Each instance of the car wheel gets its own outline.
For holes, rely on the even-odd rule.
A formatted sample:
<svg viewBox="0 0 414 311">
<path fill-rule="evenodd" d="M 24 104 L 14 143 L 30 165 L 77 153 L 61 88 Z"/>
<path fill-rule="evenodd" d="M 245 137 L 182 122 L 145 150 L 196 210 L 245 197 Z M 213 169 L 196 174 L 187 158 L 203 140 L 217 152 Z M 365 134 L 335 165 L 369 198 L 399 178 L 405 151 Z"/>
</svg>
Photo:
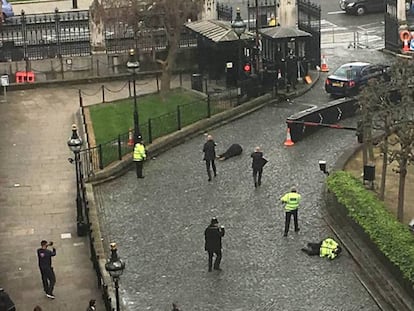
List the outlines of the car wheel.
<svg viewBox="0 0 414 311">
<path fill-rule="evenodd" d="M 345 1 L 341 0 L 339 4 L 339 6 L 341 10 L 345 10 L 346 8 Z"/>
<path fill-rule="evenodd" d="M 356 9 L 356 15 L 360 16 L 365 14 L 366 12 L 366 11 L 365 7 L 361 6 L 358 6 Z"/>
</svg>

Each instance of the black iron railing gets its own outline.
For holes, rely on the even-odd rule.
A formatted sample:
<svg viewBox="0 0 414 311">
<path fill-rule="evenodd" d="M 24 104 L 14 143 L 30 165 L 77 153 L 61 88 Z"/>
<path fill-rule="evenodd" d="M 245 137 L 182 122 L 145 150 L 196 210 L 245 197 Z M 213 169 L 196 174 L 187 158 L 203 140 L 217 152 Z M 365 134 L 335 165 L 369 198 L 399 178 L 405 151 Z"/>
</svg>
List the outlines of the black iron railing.
<svg viewBox="0 0 414 311">
<path fill-rule="evenodd" d="M 55 13 L 31 14 L 25 14 L 23 10 L 21 15 L 7 19 L 0 29 L 0 62 L 9 61 L 35 60 L 59 57 L 84 56 L 91 54 L 90 14 L 88 10 L 60 12 L 56 9 Z M 136 29 L 121 20 L 104 20 L 104 37 L 107 54 L 122 53 L 132 48 L 136 49 L 143 53 L 153 53 L 167 49 L 167 37 L 164 28 L 142 28 Z M 183 27 L 179 48 L 189 48 L 197 46 L 196 36 Z"/>
</svg>

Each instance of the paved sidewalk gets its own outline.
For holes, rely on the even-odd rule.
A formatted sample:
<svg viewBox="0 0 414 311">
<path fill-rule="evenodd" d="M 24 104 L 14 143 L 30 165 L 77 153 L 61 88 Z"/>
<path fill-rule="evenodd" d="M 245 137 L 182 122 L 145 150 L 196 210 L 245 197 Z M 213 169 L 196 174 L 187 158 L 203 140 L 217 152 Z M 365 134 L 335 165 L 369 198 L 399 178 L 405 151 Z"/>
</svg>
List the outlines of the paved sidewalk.
<svg viewBox="0 0 414 311">
<path fill-rule="evenodd" d="M 75 175 L 74 166 L 68 163 L 67 159 L 72 155 L 66 144 L 71 132 L 71 125 L 78 107 L 78 88 L 90 91 L 100 89 L 101 84 L 41 88 L 11 92 L 7 94 L 7 102 L 0 100 L 0 138 L 2 142 L 0 150 L 0 246 L 2 253 L 0 260 L 0 284 L 10 295 L 16 304 L 17 310 L 30 311 L 38 304 L 46 311 L 70 311 L 85 310 L 91 298 L 98 299 L 98 310 L 104 309 L 97 283 L 96 275 L 89 257 L 89 246 L 86 238 L 80 238 L 76 236 Z M 57 254 L 53 261 L 57 279 L 55 291 L 56 299 L 52 301 L 45 297 L 37 264 L 36 250 L 40 245 L 42 239 L 55 242 Z M 138 94 L 155 91 L 153 80 L 139 81 Z M 129 88 L 125 88 L 108 100 L 127 96 Z M 108 88 L 116 90 L 121 81 L 105 84 Z M 180 81 L 176 78 L 172 84 L 176 87 Z M 63 238 L 61 234 L 70 234 L 70 238 Z M 95 99 L 99 103 L 99 92 Z M 88 104 L 94 99 L 90 97 Z"/>
</svg>

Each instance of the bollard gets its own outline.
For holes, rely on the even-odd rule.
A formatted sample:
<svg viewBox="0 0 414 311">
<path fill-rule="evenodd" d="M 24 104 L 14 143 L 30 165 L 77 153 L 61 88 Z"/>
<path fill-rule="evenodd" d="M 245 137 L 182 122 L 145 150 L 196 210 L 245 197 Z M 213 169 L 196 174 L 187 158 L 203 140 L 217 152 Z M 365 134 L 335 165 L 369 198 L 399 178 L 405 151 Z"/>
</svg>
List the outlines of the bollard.
<svg viewBox="0 0 414 311">
<path fill-rule="evenodd" d="M 151 118 L 149 118 L 148 121 L 148 141 L 151 145 L 152 141 L 152 127 Z"/>
<path fill-rule="evenodd" d="M 105 92 L 104 85 L 101 86 L 102 92 L 102 103 L 105 103 Z"/>
<path fill-rule="evenodd" d="M 181 130 L 181 116 L 180 105 L 178 105 L 177 108 L 177 130 Z"/>
<path fill-rule="evenodd" d="M 118 135 L 118 159 L 121 160 L 122 160 L 122 154 L 121 141 L 121 137 L 122 136 Z"/>
<path fill-rule="evenodd" d="M 211 116 L 211 101 L 210 94 L 207 94 L 207 118 L 210 118 Z"/>
</svg>

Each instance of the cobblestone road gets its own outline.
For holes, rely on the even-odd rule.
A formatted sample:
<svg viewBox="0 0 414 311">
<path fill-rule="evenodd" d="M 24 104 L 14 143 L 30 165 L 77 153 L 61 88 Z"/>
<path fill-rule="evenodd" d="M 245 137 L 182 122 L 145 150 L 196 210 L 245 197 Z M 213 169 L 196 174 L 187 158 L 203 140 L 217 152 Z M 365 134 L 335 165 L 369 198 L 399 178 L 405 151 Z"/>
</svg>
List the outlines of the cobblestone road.
<svg viewBox="0 0 414 311">
<path fill-rule="evenodd" d="M 286 117 L 295 112 L 304 109 L 304 105 L 284 103 L 277 106 L 271 106 L 211 132 L 218 143 L 218 151 L 223 151 L 232 143 L 240 143 L 245 150 L 241 156 L 218 164 L 218 177 L 208 184 L 201 152 L 204 136 L 200 136 L 185 143 L 146 163 L 144 180 L 137 180 L 133 171 L 114 181 L 96 188 L 102 211 L 108 239 L 118 242 L 121 256 L 127 261 L 127 267 L 121 281 L 121 295 L 129 310 L 169 310 L 170 303 L 176 299 L 184 310 L 286 310 L 379 310 L 354 275 L 354 263 L 347 253 L 332 263 L 317 257 L 307 257 L 299 250 L 310 241 L 317 241 L 331 234 L 323 220 L 320 201 L 324 177 L 318 167 L 318 160 L 325 159 L 331 165 L 346 146 L 355 140 L 354 132 L 324 129 L 291 148 L 284 147 Z M 207 257 L 203 247 L 203 233 L 211 218 L 216 215 L 227 230 L 224 239 L 223 272 L 207 273 Z M 283 238 L 284 207 L 277 200 L 294 183 L 304 197 L 300 214 L 300 233 Z M 250 167 L 250 153 L 256 145 L 261 145 L 269 162 L 265 169 L 262 188 L 254 190 Z"/>
</svg>

